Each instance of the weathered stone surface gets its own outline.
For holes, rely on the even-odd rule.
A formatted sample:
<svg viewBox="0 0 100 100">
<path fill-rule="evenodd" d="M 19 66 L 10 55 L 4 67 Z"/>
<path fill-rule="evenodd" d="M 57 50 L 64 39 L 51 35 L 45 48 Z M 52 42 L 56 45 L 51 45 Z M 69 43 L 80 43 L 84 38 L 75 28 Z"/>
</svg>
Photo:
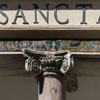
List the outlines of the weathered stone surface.
<svg viewBox="0 0 100 100">
<path fill-rule="evenodd" d="M 66 100 L 66 85 L 65 87 L 66 83 L 63 81 L 65 81 L 64 77 L 60 75 L 56 74 L 58 73 L 50 72 L 45 72 L 44 75 L 44 79 L 40 80 L 40 83 L 39 88 L 40 86 L 39 91 L 39 100 Z M 42 86 L 43 84 L 43 88 Z"/>
</svg>

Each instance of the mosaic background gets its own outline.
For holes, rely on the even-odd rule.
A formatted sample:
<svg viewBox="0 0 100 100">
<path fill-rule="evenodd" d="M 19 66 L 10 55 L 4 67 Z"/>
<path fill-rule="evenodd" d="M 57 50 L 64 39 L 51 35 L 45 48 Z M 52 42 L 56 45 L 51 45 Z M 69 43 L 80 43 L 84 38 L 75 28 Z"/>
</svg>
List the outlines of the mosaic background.
<svg viewBox="0 0 100 100">
<path fill-rule="evenodd" d="M 96 52 L 94 51 L 99 52 L 100 50 L 100 41 L 96 40 L 92 41 L 93 40 L 87 41 L 71 40 L 51 40 L 39 41 L 35 41 L 31 40 L 29 41 L 23 40 L 25 41 L 0 41 L 0 49 L 1 53 L 3 51 L 21 51 L 22 48 L 29 48 L 35 50 L 41 50 L 45 51 L 48 50 L 52 51 L 57 50 L 63 50 L 78 51 L 92 51 Z"/>
</svg>

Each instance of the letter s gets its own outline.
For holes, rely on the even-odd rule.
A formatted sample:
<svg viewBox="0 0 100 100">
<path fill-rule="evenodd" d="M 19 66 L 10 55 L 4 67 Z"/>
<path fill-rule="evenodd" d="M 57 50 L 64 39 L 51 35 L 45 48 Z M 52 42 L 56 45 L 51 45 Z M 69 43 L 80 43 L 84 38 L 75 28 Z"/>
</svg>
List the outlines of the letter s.
<svg viewBox="0 0 100 100">
<path fill-rule="evenodd" d="M 0 24 L 3 24 L 4 25 L 8 23 L 8 17 L 1 9 L 3 7 L 7 8 L 7 4 L 2 4 L 1 6 L 0 4 L 0 13 L 4 18 L 5 16 L 5 21 L 3 22 L 0 21 Z"/>
</svg>

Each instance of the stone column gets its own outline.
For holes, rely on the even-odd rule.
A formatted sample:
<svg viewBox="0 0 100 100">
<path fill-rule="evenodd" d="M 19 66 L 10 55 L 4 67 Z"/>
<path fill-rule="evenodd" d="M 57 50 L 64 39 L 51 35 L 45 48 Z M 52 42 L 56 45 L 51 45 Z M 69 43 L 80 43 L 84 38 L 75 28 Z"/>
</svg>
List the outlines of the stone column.
<svg viewBox="0 0 100 100">
<path fill-rule="evenodd" d="M 40 79 L 39 80 L 39 85 L 38 83 L 39 87 L 39 90 L 38 88 L 39 92 L 39 100 L 66 100 L 66 83 L 63 81 L 65 81 L 65 77 L 64 76 L 59 74 L 60 73 L 50 72 L 44 72 Z"/>
<path fill-rule="evenodd" d="M 66 100 L 66 89 L 69 93 L 70 92 L 76 91 L 78 87 L 78 83 L 76 78 L 72 72 L 73 66 L 73 60 L 70 53 L 65 51 L 66 52 L 43 52 L 45 51 L 41 52 L 35 51 L 25 49 L 24 51 L 23 49 L 23 54 L 28 58 L 25 62 L 25 67 L 26 71 L 32 71 L 34 75 L 35 79 L 36 78 L 38 82 L 38 100 Z"/>
</svg>

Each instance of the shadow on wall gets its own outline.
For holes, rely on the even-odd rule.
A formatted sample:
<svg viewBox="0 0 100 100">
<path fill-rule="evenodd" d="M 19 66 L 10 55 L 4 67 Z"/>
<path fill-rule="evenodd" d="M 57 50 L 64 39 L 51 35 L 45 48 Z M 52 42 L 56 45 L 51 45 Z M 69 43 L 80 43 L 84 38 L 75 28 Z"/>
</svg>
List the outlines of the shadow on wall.
<svg viewBox="0 0 100 100">
<path fill-rule="evenodd" d="M 79 83 L 79 87 L 77 92 L 70 94 L 67 95 L 67 99 L 70 100 L 100 100 L 100 78 L 98 77 L 79 77 L 78 79 Z"/>
<path fill-rule="evenodd" d="M 36 80 L 34 78 L 30 77 L 0 77 L 0 100 L 38 100 L 37 97 L 37 87 Z"/>
<path fill-rule="evenodd" d="M 6 77 L 8 78 L 4 77 L 0 77 L 0 100 L 38 100 L 37 97 L 37 84 L 34 78 L 30 77 Z M 100 80 L 99 82 L 100 78 L 98 77 L 79 77 L 78 79 L 79 83 L 79 87 L 77 92 L 69 94 L 67 92 L 67 100 L 100 100 L 100 88 L 99 84 L 100 86 Z"/>
</svg>

